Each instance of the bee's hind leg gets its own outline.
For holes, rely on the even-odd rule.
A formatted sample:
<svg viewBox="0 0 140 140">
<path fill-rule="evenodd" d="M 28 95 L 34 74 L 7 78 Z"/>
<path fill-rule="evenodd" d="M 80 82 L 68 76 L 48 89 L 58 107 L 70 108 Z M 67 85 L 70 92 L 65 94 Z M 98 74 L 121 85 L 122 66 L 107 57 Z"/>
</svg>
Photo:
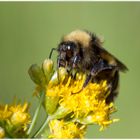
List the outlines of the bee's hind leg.
<svg viewBox="0 0 140 140">
<path fill-rule="evenodd" d="M 89 75 L 87 75 L 87 77 L 83 85 L 83 87 L 84 89 L 92 78 L 94 82 L 96 82 L 96 78 L 95 78 L 98 74 L 99 73 L 102 71 L 106 70 L 110 70 L 114 68 L 113 67 L 109 65 L 104 63 L 104 61 L 100 59 L 97 63 L 94 64 L 91 70 Z"/>
<path fill-rule="evenodd" d="M 108 95 L 106 99 L 106 103 L 109 103 L 114 101 L 114 100 L 117 96 L 119 92 L 119 73 L 120 72 L 116 71 L 113 78 L 112 79 L 108 85 L 109 85 L 110 94 Z"/>
</svg>

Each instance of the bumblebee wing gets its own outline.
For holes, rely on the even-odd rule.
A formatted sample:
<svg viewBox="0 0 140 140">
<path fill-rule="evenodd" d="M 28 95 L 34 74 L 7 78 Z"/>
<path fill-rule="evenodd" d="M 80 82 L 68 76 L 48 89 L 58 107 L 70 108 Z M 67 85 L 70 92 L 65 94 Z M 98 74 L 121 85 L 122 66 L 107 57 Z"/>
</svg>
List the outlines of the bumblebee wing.
<svg viewBox="0 0 140 140">
<path fill-rule="evenodd" d="M 125 72 L 129 69 L 124 65 L 126 64 L 124 64 L 114 56 L 102 47 L 98 47 L 99 50 L 98 51 L 100 55 L 103 59 L 108 61 L 110 63 L 108 64 L 116 65 L 119 69 L 120 71 Z"/>
</svg>

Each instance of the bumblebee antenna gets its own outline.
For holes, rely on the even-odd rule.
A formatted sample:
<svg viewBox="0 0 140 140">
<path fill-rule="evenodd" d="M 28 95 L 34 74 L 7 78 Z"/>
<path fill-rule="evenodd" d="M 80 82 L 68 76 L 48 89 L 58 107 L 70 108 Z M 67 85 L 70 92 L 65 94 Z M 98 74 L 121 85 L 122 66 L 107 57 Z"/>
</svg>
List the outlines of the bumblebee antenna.
<svg viewBox="0 0 140 140">
<path fill-rule="evenodd" d="M 49 53 L 49 58 L 50 60 L 53 52 L 54 51 L 58 50 L 56 49 L 58 48 L 52 48 L 50 54 Z"/>
</svg>

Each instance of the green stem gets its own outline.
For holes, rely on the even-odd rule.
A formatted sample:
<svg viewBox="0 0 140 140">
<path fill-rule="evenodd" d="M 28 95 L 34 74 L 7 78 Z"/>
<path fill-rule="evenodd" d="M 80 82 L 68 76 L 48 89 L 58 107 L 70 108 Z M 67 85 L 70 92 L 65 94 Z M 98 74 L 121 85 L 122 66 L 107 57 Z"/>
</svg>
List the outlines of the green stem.
<svg viewBox="0 0 140 140">
<path fill-rule="evenodd" d="M 37 129 L 37 131 L 32 138 L 36 138 L 44 129 L 47 125 L 48 123 L 51 119 L 48 115 L 45 121 L 41 127 L 40 127 L 38 131 Z"/>
<path fill-rule="evenodd" d="M 41 95 L 38 106 L 36 109 L 35 113 L 30 126 L 27 132 L 28 137 L 29 136 L 36 123 L 36 121 L 38 117 L 39 112 L 42 104 L 42 102 L 44 98 L 45 95 L 42 91 Z"/>
</svg>

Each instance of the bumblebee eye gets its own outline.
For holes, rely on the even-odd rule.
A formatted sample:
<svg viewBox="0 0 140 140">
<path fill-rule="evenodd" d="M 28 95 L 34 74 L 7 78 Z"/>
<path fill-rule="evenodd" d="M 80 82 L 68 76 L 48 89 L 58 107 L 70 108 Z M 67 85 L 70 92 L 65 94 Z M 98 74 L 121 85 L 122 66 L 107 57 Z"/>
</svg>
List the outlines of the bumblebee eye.
<svg viewBox="0 0 140 140">
<path fill-rule="evenodd" d="M 73 52 L 74 50 L 70 47 L 72 46 L 67 46 L 66 54 L 68 58 L 69 56 L 69 58 L 73 56 Z"/>
<path fill-rule="evenodd" d="M 65 43 L 66 47 L 66 54 L 68 58 L 71 58 L 72 57 L 76 46 L 75 45 L 73 42 L 68 42 L 66 45 Z"/>
<path fill-rule="evenodd" d="M 69 46 L 66 47 L 68 48 L 66 49 L 71 50 L 71 47 Z"/>
</svg>

